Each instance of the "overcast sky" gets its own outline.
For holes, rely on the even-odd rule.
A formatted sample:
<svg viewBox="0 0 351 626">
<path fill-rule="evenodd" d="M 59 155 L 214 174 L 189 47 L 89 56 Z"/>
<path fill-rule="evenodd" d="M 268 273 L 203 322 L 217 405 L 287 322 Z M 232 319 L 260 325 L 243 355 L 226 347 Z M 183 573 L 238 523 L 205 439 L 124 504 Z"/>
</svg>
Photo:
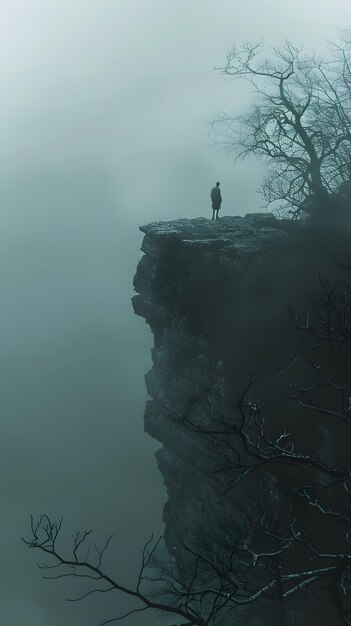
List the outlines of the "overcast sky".
<svg viewBox="0 0 351 626">
<path fill-rule="evenodd" d="M 35 556 L 24 549 L 18 538 L 25 533 L 29 514 L 47 511 L 53 515 L 65 514 L 68 531 L 83 526 L 96 528 L 99 536 L 116 530 L 115 555 L 109 566 L 127 580 L 132 580 L 141 546 L 152 530 L 160 532 L 164 489 L 153 457 L 158 445 L 143 433 L 142 415 L 146 397 L 143 375 L 149 369 L 152 339 L 144 321 L 134 316 L 131 308 L 132 280 L 140 254 L 139 224 L 159 220 L 209 215 L 209 190 L 217 178 L 223 184 L 223 214 L 241 214 L 261 208 L 255 189 L 259 182 L 259 170 L 255 163 L 236 165 L 209 142 L 209 125 L 221 107 L 238 112 L 250 101 L 249 86 L 226 80 L 212 68 L 223 65 L 227 49 L 236 41 L 266 37 L 267 43 L 280 43 L 285 37 L 317 49 L 334 37 L 336 28 L 349 24 L 349 0 L 105 0 L 0 0 L 0 63 L 1 85 L 0 112 L 0 186 L 1 202 L 0 247 L 0 351 L 2 548 L 1 623 L 9 626 L 93 626 L 112 615 L 113 602 L 122 607 L 117 598 L 76 605 L 64 603 L 68 588 L 42 581 L 34 566 Z M 132 616 L 127 626 L 152 626 L 154 618 Z"/>
</svg>

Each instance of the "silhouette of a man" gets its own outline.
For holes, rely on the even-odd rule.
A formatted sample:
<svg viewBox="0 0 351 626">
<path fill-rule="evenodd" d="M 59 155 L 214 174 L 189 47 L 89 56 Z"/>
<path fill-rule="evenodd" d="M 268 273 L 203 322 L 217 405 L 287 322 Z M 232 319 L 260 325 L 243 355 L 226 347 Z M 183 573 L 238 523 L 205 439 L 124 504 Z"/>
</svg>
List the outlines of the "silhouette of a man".
<svg viewBox="0 0 351 626">
<path fill-rule="evenodd" d="M 220 187 L 220 182 L 216 182 L 216 185 L 212 188 L 210 196 L 211 197 L 213 214 L 212 219 L 212 220 L 217 219 L 218 219 L 218 213 L 221 207 L 222 199 Z"/>
</svg>

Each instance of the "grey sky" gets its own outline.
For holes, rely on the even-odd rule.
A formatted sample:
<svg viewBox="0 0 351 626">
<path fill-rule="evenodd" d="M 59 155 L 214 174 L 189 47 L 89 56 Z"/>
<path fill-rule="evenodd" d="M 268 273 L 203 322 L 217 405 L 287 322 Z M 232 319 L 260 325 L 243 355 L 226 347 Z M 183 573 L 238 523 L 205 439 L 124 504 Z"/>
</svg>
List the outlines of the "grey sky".
<svg viewBox="0 0 351 626">
<path fill-rule="evenodd" d="M 209 143 L 208 126 L 222 106 L 238 111 L 250 100 L 248 85 L 228 81 L 212 69 L 224 63 L 226 51 L 236 40 L 266 38 L 268 43 L 279 43 L 286 37 L 306 44 L 307 48 L 322 46 L 334 36 L 335 28 L 347 24 L 350 0 L 142 0 L 1 0 L 0 9 L 1 140 L 0 145 L 0 284 L 1 292 L 0 354 L 2 434 L 1 458 L 3 527 L 1 538 L 3 559 L 1 619 L 4 626 L 92 626 L 111 613 L 97 601 L 79 605 L 64 604 L 62 586 L 43 582 L 32 564 L 36 561 L 19 543 L 31 511 L 66 515 L 68 528 L 95 527 L 100 535 L 116 529 L 116 558 L 112 568 L 131 579 L 144 538 L 161 528 L 161 509 L 165 496 L 153 455 L 157 446 L 143 434 L 142 415 L 146 395 L 143 377 L 150 365 L 151 337 L 143 321 L 133 316 L 131 306 L 132 278 L 140 253 L 140 222 L 209 214 L 209 190 L 216 179 L 221 180 L 224 200 L 223 212 L 230 214 L 258 210 L 261 203 L 254 190 L 260 174 L 254 163 L 235 165 Z M 127 623 L 131 626 L 154 624 L 135 616 Z"/>
</svg>

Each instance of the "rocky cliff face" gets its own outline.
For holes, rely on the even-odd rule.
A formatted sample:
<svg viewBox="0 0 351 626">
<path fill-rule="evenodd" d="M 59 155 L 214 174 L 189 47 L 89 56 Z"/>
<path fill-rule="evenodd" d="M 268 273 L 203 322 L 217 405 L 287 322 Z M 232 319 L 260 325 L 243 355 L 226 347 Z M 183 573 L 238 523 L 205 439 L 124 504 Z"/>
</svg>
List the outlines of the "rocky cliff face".
<svg viewBox="0 0 351 626">
<path fill-rule="evenodd" d="M 263 364 L 267 368 L 280 350 L 285 353 L 292 347 L 290 338 L 282 340 L 276 331 L 282 323 L 288 306 L 292 305 L 304 315 L 308 315 L 311 295 L 318 289 L 321 275 L 329 275 L 336 244 L 329 229 L 317 230 L 295 222 L 279 221 L 269 214 L 250 214 L 244 217 L 225 217 L 215 222 L 202 218 L 150 224 L 141 228 L 145 236 L 142 245 L 143 255 L 133 282 L 137 293 L 133 300 L 134 312 L 143 317 L 153 332 L 152 369 L 145 377 L 149 398 L 145 413 L 145 431 L 161 443 L 157 458 L 168 493 L 168 501 L 164 510 L 167 546 L 170 552 L 177 549 L 180 533 L 188 533 L 190 528 L 220 541 L 220 529 L 232 525 L 233 529 L 245 525 L 259 510 L 286 504 L 282 482 L 274 473 L 256 475 L 251 481 L 233 491 L 230 478 L 219 460 L 220 455 L 212 442 L 203 438 L 189 426 L 188 417 L 191 413 L 191 424 L 213 424 L 219 415 L 229 414 L 231 404 L 241 393 L 253 371 Z M 312 603 L 294 599 L 290 604 L 274 609 L 266 608 L 243 611 L 248 625 L 302 626 L 335 624 L 329 600 L 321 600 L 317 613 Z M 319 451 L 331 441 L 320 431 L 312 433 Z M 306 437 L 312 435 L 306 425 Z"/>
</svg>

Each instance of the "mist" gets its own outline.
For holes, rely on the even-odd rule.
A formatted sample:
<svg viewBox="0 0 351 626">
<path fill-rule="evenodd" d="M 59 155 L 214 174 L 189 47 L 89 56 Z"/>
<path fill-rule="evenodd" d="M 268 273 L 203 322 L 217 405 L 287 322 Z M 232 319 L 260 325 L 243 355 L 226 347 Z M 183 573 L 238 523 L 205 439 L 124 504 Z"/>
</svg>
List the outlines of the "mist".
<svg viewBox="0 0 351 626">
<path fill-rule="evenodd" d="M 0 186 L 1 192 L 0 272 L 2 299 L 0 333 L 2 524 L 1 623 L 22 626 L 96 625 L 127 604 L 115 596 L 76 604 L 64 603 L 64 597 L 74 595 L 72 587 L 43 581 L 35 567 L 36 557 L 21 544 L 20 537 L 26 535 L 30 513 L 64 514 L 67 531 L 93 527 L 102 539 L 111 532 L 117 533 L 108 564 L 128 582 L 137 571 L 141 549 L 151 533 L 162 533 L 162 510 L 166 495 L 154 456 L 158 444 L 143 433 L 143 414 L 146 397 L 144 376 L 150 366 L 151 335 L 143 320 L 134 316 L 130 300 L 133 294 L 132 280 L 140 254 L 140 223 L 210 215 L 209 190 L 217 179 L 221 181 L 224 214 L 240 214 L 260 210 L 262 201 L 256 192 L 262 170 L 255 162 L 236 163 L 209 139 L 210 125 L 221 107 L 238 114 L 250 100 L 250 86 L 225 79 L 215 68 L 224 64 L 227 49 L 236 41 L 265 37 L 268 44 L 289 38 L 310 48 L 323 46 L 335 36 L 335 29 L 348 24 L 349 0 L 272 1 L 214 0 L 2 0 L 0 4 L 1 100 Z M 153 616 L 133 616 L 125 623 L 133 626 L 154 624 Z"/>
</svg>

